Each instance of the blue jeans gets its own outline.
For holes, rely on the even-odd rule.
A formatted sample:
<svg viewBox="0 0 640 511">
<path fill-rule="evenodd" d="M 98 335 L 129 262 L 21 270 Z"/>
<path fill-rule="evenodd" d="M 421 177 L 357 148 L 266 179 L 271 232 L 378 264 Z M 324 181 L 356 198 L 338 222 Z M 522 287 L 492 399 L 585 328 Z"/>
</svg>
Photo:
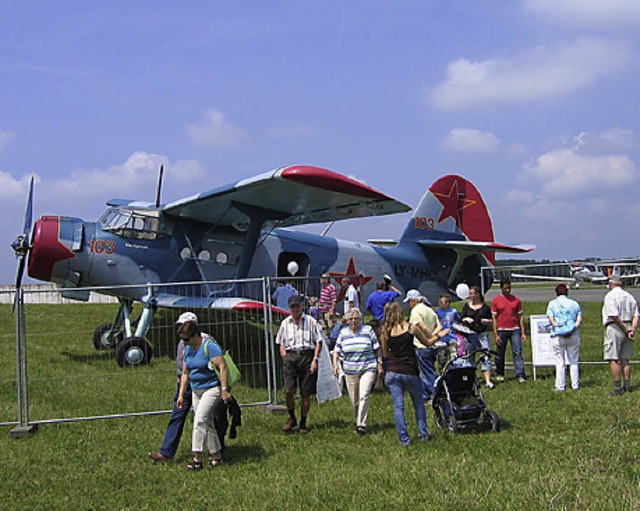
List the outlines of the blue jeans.
<svg viewBox="0 0 640 511">
<path fill-rule="evenodd" d="M 185 422 L 192 405 L 192 397 L 191 386 L 187 385 L 184 396 L 183 407 L 177 409 L 176 402 L 179 392 L 180 382 L 178 381 L 175 395 L 173 401 L 173 407 L 167 427 L 162 445 L 159 452 L 167 458 L 172 459 L 175 455 L 182 435 Z"/>
<path fill-rule="evenodd" d="M 437 375 L 435 367 L 435 362 L 437 358 L 437 350 L 429 348 L 416 349 L 416 356 L 420 372 L 420 377 L 422 385 L 422 398 L 424 402 L 431 399 L 435 390 L 435 382 Z"/>
<path fill-rule="evenodd" d="M 490 349 L 490 340 L 489 333 L 485 331 L 477 334 L 477 344 L 468 342 L 466 344 L 467 354 L 472 353 L 480 349 Z M 490 355 L 482 355 L 480 358 L 481 365 L 481 369 L 483 372 L 488 371 L 492 371 L 492 364 L 491 360 Z M 476 363 L 477 354 L 473 358 L 470 362 Z"/>
<path fill-rule="evenodd" d="M 505 358 L 507 341 L 510 341 L 514 366 L 515 367 L 516 377 L 525 377 L 524 359 L 522 353 L 522 341 L 520 328 L 513 330 L 499 330 L 498 334 L 501 341 L 497 346 L 496 369 L 496 374 L 504 376 Z"/>
<path fill-rule="evenodd" d="M 394 408 L 394 417 L 399 439 L 403 446 L 410 444 L 410 438 L 408 434 L 404 410 L 404 390 L 408 391 L 413 402 L 418 430 L 419 436 L 421 440 L 426 440 L 429 435 L 427 425 L 426 411 L 422 397 L 422 384 L 418 376 L 387 372 L 385 380 L 386 384 L 390 391 L 392 397 Z"/>
</svg>

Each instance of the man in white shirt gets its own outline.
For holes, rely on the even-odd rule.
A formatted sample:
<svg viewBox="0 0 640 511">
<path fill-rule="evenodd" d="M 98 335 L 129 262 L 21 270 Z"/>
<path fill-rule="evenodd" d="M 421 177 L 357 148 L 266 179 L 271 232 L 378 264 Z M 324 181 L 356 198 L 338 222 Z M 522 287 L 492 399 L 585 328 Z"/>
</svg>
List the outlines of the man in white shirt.
<svg viewBox="0 0 640 511">
<path fill-rule="evenodd" d="M 603 324 L 605 329 L 604 342 L 604 359 L 608 361 L 614 382 L 614 389 L 609 395 L 618 396 L 631 391 L 631 366 L 629 362 L 634 354 L 634 334 L 638 324 L 638 309 L 636 300 L 631 294 L 623 290 L 621 286 L 621 279 L 617 276 L 611 276 L 609 280 L 609 291 L 605 296 L 602 311 Z M 620 379 L 624 378 L 624 388 Z"/>
</svg>

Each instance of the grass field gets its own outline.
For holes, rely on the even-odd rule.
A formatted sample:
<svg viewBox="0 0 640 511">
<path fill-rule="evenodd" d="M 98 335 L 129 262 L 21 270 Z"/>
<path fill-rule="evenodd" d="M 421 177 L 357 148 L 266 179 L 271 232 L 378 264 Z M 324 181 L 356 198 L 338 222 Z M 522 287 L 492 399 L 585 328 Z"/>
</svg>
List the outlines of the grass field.
<svg viewBox="0 0 640 511">
<path fill-rule="evenodd" d="M 499 413 L 504 427 L 500 433 L 466 433 L 455 435 L 438 430 L 429 411 L 429 425 L 434 441 L 401 447 L 397 441 L 390 395 L 384 392 L 373 394 L 367 436 L 356 436 L 348 397 L 321 405 L 313 404 L 310 417 L 311 433 L 306 436 L 281 434 L 282 416 L 267 415 L 255 408 L 245 408 L 238 439 L 229 442 L 228 464 L 193 474 L 183 467 L 190 458 L 190 434 L 186 432 L 175 462 L 157 465 L 146 458 L 146 453 L 159 447 L 166 423 L 166 415 L 40 426 L 38 433 L 22 440 L 9 439 L 9 427 L 0 436 L 0 509 L 204 509 L 569 509 L 640 510 L 640 391 L 616 398 L 606 396 L 612 386 L 607 366 L 583 365 L 581 391 L 553 394 L 553 368 L 542 368 L 535 383 L 528 365 L 529 381 L 522 386 L 511 379 L 484 395 L 490 407 Z M 51 374 L 72 373 L 82 380 L 96 374 L 95 385 L 87 390 L 48 395 L 46 382 L 36 383 L 31 392 L 38 406 L 56 409 L 59 400 L 70 399 L 90 403 L 96 400 L 113 400 L 114 404 L 139 397 L 167 408 L 173 392 L 172 364 L 168 358 L 155 360 L 151 371 L 130 371 L 127 377 L 143 379 L 134 395 L 115 395 L 98 377 L 114 373 L 113 361 L 107 354 L 92 354 L 90 342 L 70 339 L 68 343 L 47 344 L 46 337 L 30 353 L 30 364 L 51 366 Z M 15 376 L 11 321 L 6 313 L 2 323 L 0 398 L 4 412 L 15 406 L 11 378 Z M 582 333 L 582 360 L 601 361 L 600 303 L 583 304 L 586 318 Z M 544 313 L 546 303 L 525 304 L 526 314 Z M 415 438 L 417 434 L 410 405 L 406 408 L 411 435 Z M 242 400 L 251 400 L 261 389 L 241 389 Z M 51 321 L 50 315 L 42 314 L 29 321 Z M 67 353 L 93 355 L 88 361 Z M 528 345 L 524 357 L 531 360 Z"/>
</svg>

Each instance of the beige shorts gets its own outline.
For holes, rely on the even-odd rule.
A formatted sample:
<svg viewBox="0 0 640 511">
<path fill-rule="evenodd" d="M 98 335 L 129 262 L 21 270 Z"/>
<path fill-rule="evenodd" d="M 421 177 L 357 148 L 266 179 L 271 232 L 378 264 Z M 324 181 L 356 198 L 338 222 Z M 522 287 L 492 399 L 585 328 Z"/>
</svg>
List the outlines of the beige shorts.
<svg viewBox="0 0 640 511">
<path fill-rule="evenodd" d="M 604 351 L 604 360 L 620 360 L 633 358 L 634 354 L 634 341 L 630 340 L 616 325 L 610 325 L 605 328 Z"/>
</svg>

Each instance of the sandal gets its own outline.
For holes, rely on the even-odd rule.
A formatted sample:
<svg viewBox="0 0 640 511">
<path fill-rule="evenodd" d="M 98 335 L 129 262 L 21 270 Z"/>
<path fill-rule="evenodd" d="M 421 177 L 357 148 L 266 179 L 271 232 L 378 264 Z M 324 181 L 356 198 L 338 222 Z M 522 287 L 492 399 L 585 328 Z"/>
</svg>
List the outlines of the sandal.
<svg viewBox="0 0 640 511">
<path fill-rule="evenodd" d="M 223 462 L 223 460 L 221 458 L 219 459 L 214 458 L 210 460 L 210 464 L 213 468 L 214 467 L 221 465 Z"/>
<path fill-rule="evenodd" d="M 185 466 L 188 470 L 192 470 L 194 471 L 203 469 L 203 465 L 202 461 L 193 460 Z"/>
</svg>

